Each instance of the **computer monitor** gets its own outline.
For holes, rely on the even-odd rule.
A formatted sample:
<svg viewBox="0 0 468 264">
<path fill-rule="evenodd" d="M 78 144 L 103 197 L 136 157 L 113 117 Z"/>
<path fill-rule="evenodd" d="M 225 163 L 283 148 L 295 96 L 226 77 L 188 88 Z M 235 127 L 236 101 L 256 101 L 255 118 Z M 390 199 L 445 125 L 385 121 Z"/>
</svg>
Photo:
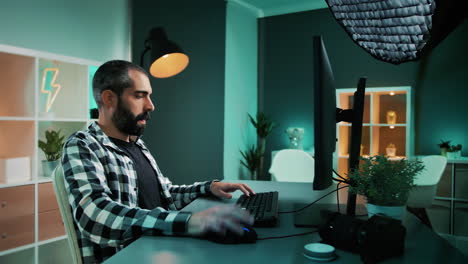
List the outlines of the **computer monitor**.
<svg viewBox="0 0 468 264">
<path fill-rule="evenodd" d="M 333 181 L 333 162 L 336 143 L 336 123 L 343 121 L 352 123 L 351 128 L 349 163 L 350 171 L 358 166 L 359 162 L 365 94 L 365 86 L 366 78 L 359 79 L 357 89 L 354 95 L 354 100 L 352 109 L 341 109 L 336 107 L 336 90 L 333 73 L 323 41 L 321 36 L 314 36 L 313 40 L 314 80 L 314 124 L 315 170 L 313 184 L 313 190 L 322 190 L 331 186 Z M 347 214 L 354 216 L 356 204 L 356 196 L 348 193 Z"/>
</svg>

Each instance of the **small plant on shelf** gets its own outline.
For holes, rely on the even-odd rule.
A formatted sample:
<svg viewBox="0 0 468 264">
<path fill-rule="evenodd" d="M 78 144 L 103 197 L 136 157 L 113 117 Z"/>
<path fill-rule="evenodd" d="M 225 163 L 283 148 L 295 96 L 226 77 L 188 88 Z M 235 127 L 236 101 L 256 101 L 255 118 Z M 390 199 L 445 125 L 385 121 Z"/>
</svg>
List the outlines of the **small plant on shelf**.
<svg viewBox="0 0 468 264">
<path fill-rule="evenodd" d="M 451 145 L 449 149 L 448 148 L 448 152 L 454 152 L 461 151 L 462 149 L 462 145 L 460 144 L 456 144 L 458 145 Z"/>
<path fill-rule="evenodd" d="M 62 150 L 64 142 L 64 136 L 62 135 L 60 130 L 56 131 L 50 129 L 45 131 L 45 133 L 46 141 L 40 140 L 38 140 L 39 147 L 44 153 L 46 157 L 47 161 L 54 161 L 60 159 L 62 154 Z"/>
<path fill-rule="evenodd" d="M 58 164 L 62 154 L 62 149 L 64 144 L 64 140 L 65 136 L 61 135 L 61 130 L 56 131 L 51 129 L 45 131 L 46 141 L 38 140 L 38 144 L 40 149 L 45 153 L 46 160 L 42 160 L 42 169 L 44 177 L 49 177 L 52 173 L 55 168 Z"/>
<path fill-rule="evenodd" d="M 450 142 L 452 141 L 448 140 L 448 141 L 441 140 L 440 139 L 441 143 L 437 144 L 441 150 L 441 155 L 443 156 L 447 156 L 447 152 L 450 148 Z"/>
</svg>

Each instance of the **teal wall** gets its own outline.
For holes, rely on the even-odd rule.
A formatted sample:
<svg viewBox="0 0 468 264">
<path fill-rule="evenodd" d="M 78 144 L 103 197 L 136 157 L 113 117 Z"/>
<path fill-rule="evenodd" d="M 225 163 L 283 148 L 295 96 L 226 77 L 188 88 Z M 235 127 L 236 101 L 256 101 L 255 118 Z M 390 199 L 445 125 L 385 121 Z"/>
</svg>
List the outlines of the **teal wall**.
<svg viewBox="0 0 468 264">
<path fill-rule="evenodd" d="M 82 0 L 78 1 L 70 0 L 16 0 L 12 1 L 0 1 L 0 44 L 3 44 L 81 58 L 99 61 L 104 61 L 117 58 L 124 59 L 129 59 L 130 44 L 130 29 L 127 0 Z"/>
<path fill-rule="evenodd" d="M 187 68 L 180 74 L 167 79 L 156 79 L 151 77 L 155 109 L 143 138 L 158 162 L 164 175 L 170 178 L 174 183 L 179 184 L 212 179 L 223 179 L 224 94 L 226 19 L 226 2 L 217 0 L 194 1 L 188 0 L 158 1 L 150 0 L 133 1 L 133 37 L 132 41 L 133 51 L 133 60 L 138 63 L 148 32 L 152 27 L 161 26 L 165 28 L 169 38 L 179 44 L 189 56 L 190 62 Z"/>
<path fill-rule="evenodd" d="M 284 131 L 288 126 L 300 126 L 306 129 L 304 148 L 313 148 L 313 76 L 312 53 L 312 36 L 322 34 L 334 73 L 336 87 L 341 88 L 355 87 L 360 76 L 368 76 L 368 87 L 397 86 L 412 86 L 415 99 L 414 112 L 415 122 L 415 155 L 440 154 L 437 144 L 442 139 L 449 139 L 464 146 L 462 154 L 468 156 L 468 122 L 464 121 L 468 108 L 466 101 L 468 94 L 468 64 L 465 59 L 468 55 L 468 25 L 466 21 L 453 32 L 425 59 L 417 62 L 410 62 L 399 65 L 394 65 L 376 60 L 353 42 L 334 19 L 328 9 L 309 11 L 260 19 L 261 28 L 259 33 L 262 37 L 259 42 L 259 52 L 261 56 L 259 77 L 260 109 L 270 115 L 281 125 L 267 138 L 267 153 L 288 147 L 288 140 Z M 268 154 L 266 160 L 266 169 L 272 164 Z"/>
<path fill-rule="evenodd" d="M 244 151 L 250 146 L 256 144 L 256 132 L 253 126 L 249 121 L 247 113 L 255 116 L 257 109 L 257 40 L 258 36 L 257 27 L 257 14 L 256 10 L 249 9 L 234 2 L 228 2 L 227 7 L 226 30 L 226 57 L 225 80 L 225 100 L 224 121 L 224 175 L 225 179 L 249 179 L 249 175 L 248 170 L 240 164 L 241 157 L 240 150 Z"/>
</svg>

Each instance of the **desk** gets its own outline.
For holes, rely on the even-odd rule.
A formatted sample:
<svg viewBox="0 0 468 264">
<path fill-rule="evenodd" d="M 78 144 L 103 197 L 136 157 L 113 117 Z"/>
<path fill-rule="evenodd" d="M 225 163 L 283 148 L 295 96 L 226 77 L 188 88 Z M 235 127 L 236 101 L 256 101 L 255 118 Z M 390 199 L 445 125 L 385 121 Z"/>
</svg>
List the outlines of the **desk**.
<svg viewBox="0 0 468 264">
<path fill-rule="evenodd" d="M 302 256 L 303 246 L 308 243 L 320 241 L 320 236 L 316 233 L 309 235 L 279 239 L 261 240 L 254 244 L 224 245 L 194 238 L 180 237 L 159 237 L 143 236 L 109 259 L 106 263 L 112 264 L 119 263 L 158 263 L 171 264 L 194 263 L 230 263 L 235 264 L 262 263 L 278 263 L 282 264 L 293 263 L 316 263 Z M 407 228 L 406 251 L 403 257 L 394 258 L 380 263 L 468 263 L 468 259 L 461 253 L 447 242 L 418 222 L 416 218 L 408 213 L 404 223 Z M 302 183 L 241 181 L 248 184 L 257 192 L 268 191 L 279 191 L 280 199 L 280 211 L 292 209 L 294 202 L 311 202 L 328 191 L 311 191 L 311 185 Z M 280 214 L 280 221 L 278 226 L 274 228 L 255 228 L 260 238 L 301 233 L 314 230 L 310 228 L 295 228 L 293 224 L 293 214 Z M 240 193 L 236 191 L 234 199 L 227 201 L 216 201 L 208 199 L 198 199 L 183 209 L 189 211 L 199 211 L 220 203 L 233 203 Z M 359 256 L 342 250 L 337 250 L 338 259 L 330 263 L 361 263 Z M 329 195 L 324 202 L 329 203 L 334 202 L 337 196 Z"/>
</svg>

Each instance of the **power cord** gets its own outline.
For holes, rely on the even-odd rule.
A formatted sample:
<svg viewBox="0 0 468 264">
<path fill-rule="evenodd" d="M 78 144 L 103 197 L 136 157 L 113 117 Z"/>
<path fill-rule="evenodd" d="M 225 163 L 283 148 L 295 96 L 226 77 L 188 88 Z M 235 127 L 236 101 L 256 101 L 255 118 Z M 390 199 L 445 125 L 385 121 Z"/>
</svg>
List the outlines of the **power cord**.
<svg viewBox="0 0 468 264">
<path fill-rule="evenodd" d="M 316 203 L 322 199 L 335 192 L 336 192 L 341 189 L 349 187 L 347 184 L 346 186 L 344 186 L 340 187 L 335 190 L 331 191 L 328 193 L 324 195 L 318 199 L 309 204 L 308 204 L 302 208 L 296 210 L 290 211 L 278 212 L 278 214 L 292 213 L 296 213 L 301 211 L 307 208 Z"/>
<path fill-rule="evenodd" d="M 295 234 L 282 236 L 270 237 L 261 238 L 257 238 L 257 240 L 261 240 L 276 239 L 287 238 L 297 236 L 301 236 L 315 233 L 318 231 L 316 230 L 312 231 L 310 231 L 308 232 Z"/>
</svg>

